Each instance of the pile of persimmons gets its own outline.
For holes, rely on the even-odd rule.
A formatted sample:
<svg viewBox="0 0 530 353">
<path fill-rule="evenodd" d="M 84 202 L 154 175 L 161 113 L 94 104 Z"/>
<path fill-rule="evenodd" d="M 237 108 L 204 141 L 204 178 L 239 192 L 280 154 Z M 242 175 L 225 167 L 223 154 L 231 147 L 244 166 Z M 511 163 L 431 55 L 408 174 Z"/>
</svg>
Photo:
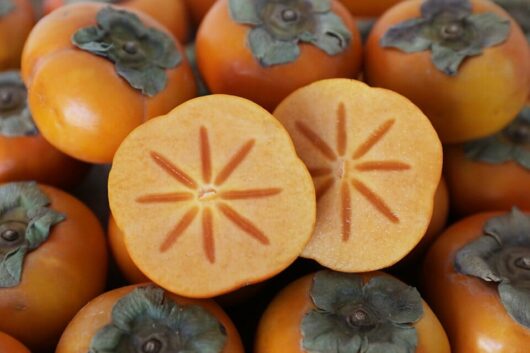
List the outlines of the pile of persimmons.
<svg viewBox="0 0 530 353">
<path fill-rule="evenodd" d="M 0 353 L 359 353 L 529 353 L 530 341 L 530 0 L 0 0 Z"/>
</svg>

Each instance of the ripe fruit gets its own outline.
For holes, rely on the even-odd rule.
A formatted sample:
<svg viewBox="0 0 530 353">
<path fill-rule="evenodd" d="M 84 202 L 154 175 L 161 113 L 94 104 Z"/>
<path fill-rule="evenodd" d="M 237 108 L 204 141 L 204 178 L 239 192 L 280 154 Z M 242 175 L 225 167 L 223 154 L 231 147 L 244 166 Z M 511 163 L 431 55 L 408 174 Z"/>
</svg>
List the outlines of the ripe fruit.
<svg viewBox="0 0 530 353">
<path fill-rule="evenodd" d="M 4 71 L 12 69 L 18 69 L 20 66 L 20 60 L 24 44 L 35 22 L 34 15 L 31 4 L 28 0 L 3 0 L 0 9 L 0 71 Z"/>
</svg>

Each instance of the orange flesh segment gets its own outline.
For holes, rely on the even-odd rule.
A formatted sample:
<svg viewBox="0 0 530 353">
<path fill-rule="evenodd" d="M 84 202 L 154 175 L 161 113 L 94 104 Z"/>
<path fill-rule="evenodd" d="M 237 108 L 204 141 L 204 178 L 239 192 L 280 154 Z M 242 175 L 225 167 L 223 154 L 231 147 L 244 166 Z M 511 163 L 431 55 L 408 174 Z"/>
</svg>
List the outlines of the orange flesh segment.
<svg viewBox="0 0 530 353">
<path fill-rule="evenodd" d="M 165 116 L 154 119 L 137 128 L 127 137 L 116 154 L 109 179 L 109 198 L 112 212 L 119 227 L 124 232 L 124 239 L 131 258 L 141 271 L 161 287 L 180 295 L 198 298 L 213 297 L 274 276 L 293 262 L 300 254 L 311 237 L 316 217 L 316 205 L 314 189 L 310 174 L 297 155 L 289 135 L 278 121 L 266 111 L 250 101 L 233 96 L 213 95 L 188 101 Z"/>
<path fill-rule="evenodd" d="M 436 133 L 429 121 L 418 108 L 405 98 L 388 90 L 372 88 L 358 81 L 344 79 L 323 80 L 300 89 L 284 100 L 274 113 L 291 134 L 299 155 L 308 167 L 313 177 L 318 201 L 317 222 L 314 234 L 302 256 L 314 259 L 323 265 L 338 271 L 351 272 L 364 272 L 378 270 L 392 265 L 409 253 L 424 235 L 431 219 L 434 195 L 441 176 L 442 160 L 442 148 Z"/>
</svg>

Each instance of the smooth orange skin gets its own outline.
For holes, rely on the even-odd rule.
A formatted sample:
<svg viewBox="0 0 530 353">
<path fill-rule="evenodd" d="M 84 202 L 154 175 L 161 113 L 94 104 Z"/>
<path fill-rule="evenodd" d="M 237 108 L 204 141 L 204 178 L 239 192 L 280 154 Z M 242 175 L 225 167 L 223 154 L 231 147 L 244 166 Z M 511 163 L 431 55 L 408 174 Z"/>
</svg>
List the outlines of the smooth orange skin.
<svg viewBox="0 0 530 353">
<path fill-rule="evenodd" d="M 217 0 L 185 0 L 188 9 L 192 17 L 193 21 L 196 25 L 200 24 L 207 13 Z"/>
<path fill-rule="evenodd" d="M 352 15 L 362 17 L 377 17 L 381 15 L 390 8 L 403 0 L 340 0 L 343 4 L 350 11 Z"/>
<path fill-rule="evenodd" d="M 22 60 L 22 76 L 28 88 L 30 106 L 36 123 L 44 137 L 59 150 L 80 160 L 95 163 L 109 163 L 122 140 L 137 126 L 149 119 L 168 112 L 174 107 L 196 95 L 196 86 L 192 72 L 180 46 L 176 41 L 177 48 L 184 55 L 181 64 L 174 69 L 166 70 L 168 81 L 166 88 L 154 97 L 148 97 L 132 87 L 116 73 L 114 66 L 110 61 L 73 47 L 71 37 L 78 29 L 95 24 L 95 16 L 105 5 L 93 3 L 82 3 L 62 7 L 41 20 L 32 32 L 25 47 Z M 144 14 L 137 12 L 142 21 L 148 26 L 157 28 L 169 34 L 162 26 Z"/>
<path fill-rule="evenodd" d="M 423 284 L 427 298 L 447 331 L 451 344 L 454 353 L 528 353 L 528 342 L 530 342 L 530 331 L 510 318 L 500 301 L 496 287 L 475 277 L 467 276 L 457 273 L 454 268 L 454 261 L 456 253 L 461 248 L 482 235 L 482 230 L 485 223 L 488 219 L 507 213 L 484 213 L 475 215 L 463 220 L 449 228 L 436 242 L 428 253 L 423 270 Z"/>
<path fill-rule="evenodd" d="M 484 211 L 503 210 L 508 211 L 514 206 L 524 209 L 530 209 L 530 175 L 530 171 L 513 161 L 501 164 L 493 164 L 471 160 L 466 157 L 462 145 L 447 146 L 444 155 L 445 162 L 444 164 L 445 172 L 451 196 L 451 207 L 457 215 L 464 216 Z"/>
<path fill-rule="evenodd" d="M 254 353 L 307 353 L 301 346 L 303 338 L 300 331 L 300 325 L 306 313 L 315 308 L 310 296 L 311 289 L 314 273 L 295 281 L 279 293 L 266 310 L 260 322 L 257 333 Z M 442 326 L 427 304 L 423 302 L 424 315 L 420 321 L 414 325 L 418 334 L 418 345 L 415 353 L 451 353 L 447 337 Z M 368 281 L 371 277 L 383 275 L 379 272 L 362 274 L 364 282 Z"/>
<path fill-rule="evenodd" d="M 402 94 L 418 105 L 431 120 L 443 143 L 456 143 L 486 136 L 499 131 L 515 117 L 524 105 L 529 91 L 528 76 L 530 72 L 530 55 L 526 39 L 519 26 L 498 6 L 489 1 L 481 0 L 472 0 L 474 13 L 492 12 L 510 20 L 512 24 L 509 37 L 503 44 L 485 49 L 482 55 L 466 59 L 461 66 L 457 76 L 451 77 L 436 69 L 431 59 L 431 51 L 426 51 L 408 54 L 397 49 L 380 47 L 379 41 L 391 26 L 420 16 L 421 0 L 410 0 L 397 5 L 390 10 L 377 22 L 368 39 L 365 52 L 365 78 L 370 85 L 387 88 Z"/>
<path fill-rule="evenodd" d="M 21 56 L 25 42 L 35 22 L 33 9 L 29 0 L 12 0 L 15 9 L 4 16 L 0 18 L 0 71 L 19 68 Z"/>
<path fill-rule="evenodd" d="M 24 181 L 34 180 L 44 184 L 55 186 L 68 189 L 78 184 L 89 170 L 89 165 L 71 158 L 60 152 L 52 146 L 40 135 L 33 136 L 11 137 L 0 136 L 0 183 L 15 181 Z"/>
<path fill-rule="evenodd" d="M 252 27 L 236 23 L 231 17 L 228 8 L 228 0 L 219 0 L 204 19 L 199 29 L 196 40 L 197 63 L 206 84 L 212 93 L 231 94 L 249 99 L 270 111 L 274 110 L 281 101 L 295 90 L 313 82 L 328 78 L 342 77 L 355 78 L 359 74 L 361 63 L 361 42 L 360 35 L 353 18 L 343 6 L 335 0 L 332 0 L 332 10 L 340 17 L 352 33 L 352 42 L 346 51 L 336 56 L 330 56 L 320 49 L 310 44 L 300 44 L 301 54 L 294 62 L 268 67 L 262 67 L 254 57 L 247 44 L 247 36 Z"/>
<path fill-rule="evenodd" d="M 12 337 L 4 333 L 0 332 L 0 353 L 30 353 L 30 351 L 21 343 Z"/>
<path fill-rule="evenodd" d="M 78 200 L 66 193 L 48 186 L 40 186 L 49 198 L 53 209 L 66 215 L 67 219 L 53 227 L 48 240 L 25 257 L 21 284 L 12 288 L 0 288 L 0 330 L 18 339 L 35 352 L 44 352 L 54 347 L 66 325 L 83 305 L 103 291 L 107 272 L 107 252 L 103 231 L 94 214 Z"/>
<path fill-rule="evenodd" d="M 126 8 L 141 11 L 152 17 L 166 27 L 181 43 L 185 43 L 189 40 L 190 34 L 190 25 L 188 18 L 186 5 L 184 0 L 123 0 L 115 4 Z M 60 7 L 65 5 L 65 0 L 43 0 L 44 15 L 46 15 Z"/>
<path fill-rule="evenodd" d="M 117 289 L 103 294 L 89 303 L 78 313 L 65 330 L 57 347 L 56 353 L 85 353 L 89 351 L 90 344 L 95 334 L 103 327 L 111 323 L 111 315 L 112 309 L 118 300 L 125 296 L 140 285 L 134 285 Z M 226 329 L 227 333 L 227 340 L 224 349 L 219 353 L 244 353 L 243 347 L 238 333 L 230 319 L 217 304 L 210 300 L 196 300 L 188 299 L 167 293 L 170 298 L 180 305 L 197 305 L 201 306 L 213 314 Z"/>
</svg>

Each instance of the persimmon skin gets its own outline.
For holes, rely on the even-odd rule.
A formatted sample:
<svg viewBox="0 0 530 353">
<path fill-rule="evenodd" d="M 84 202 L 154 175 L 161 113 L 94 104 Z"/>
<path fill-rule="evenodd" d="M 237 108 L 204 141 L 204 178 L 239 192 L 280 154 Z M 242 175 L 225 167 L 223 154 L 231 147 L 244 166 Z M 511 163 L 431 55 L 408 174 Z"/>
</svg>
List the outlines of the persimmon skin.
<svg viewBox="0 0 530 353">
<path fill-rule="evenodd" d="M 530 183 L 530 171 L 521 166 L 517 162 L 512 161 L 501 164 L 494 164 L 471 160 L 466 157 L 462 144 L 453 146 L 447 146 L 444 155 L 444 167 L 451 197 L 452 210 L 459 216 L 465 216 L 484 211 L 503 210 L 509 211 L 514 205 L 524 209 L 530 209 L 530 191 L 528 187 Z"/>
<path fill-rule="evenodd" d="M 4 333 L 0 332 L 0 353 L 31 353 L 24 345 L 12 337 Z"/>
<path fill-rule="evenodd" d="M 457 273 L 454 268 L 454 262 L 457 251 L 480 236 L 485 222 L 494 217 L 504 215 L 505 211 L 500 213 L 482 213 L 467 218 L 449 228 L 436 242 L 428 253 L 423 269 L 423 285 L 427 299 L 440 319 L 446 330 L 454 353 L 528 353 L 528 343 L 530 339 L 530 330 L 520 325 L 509 316 L 500 301 L 496 286 L 483 281 L 477 278 Z"/>
<path fill-rule="evenodd" d="M 5 71 L 11 69 L 16 69 L 20 67 L 20 62 L 21 56 L 25 42 L 35 22 L 33 9 L 29 0 L 11 0 L 15 8 L 4 16 L 0 17 L 0 71 Z"/>
<path fill-rule="evenodd" d="M 95 163 L 111 163 L 115 151 L 123 139 L 137 126 L 149 119 L 168 112 L 174 107 L 196 95 L 196 86 L 191 69 L 179 44 L 175 42 L 182 55 L 182 62 L 175 68 L 166 71 L 168 80 L 166 88 L 153 97 L 148 97 L 132 87 L 115 72 L 114 64 L 110 61 L 74 47 L 70 38 L 78 29 L 94 25 L 96 14 L 106 6 L 95 3 L 81 3 L 62 7 L 41 20 L 32 32 L 25 47 L 22 60 L 22 76 L 28 88 L 28 98 L 35 122 L 43 136 L 55 147 L 61 151 L 80 160 Z M 154 27 L 169 34 L 161 25 L 144 14 L 135 12 L 147 26 Z"/>
<path fill-rule="evenodd" d="M 277 352 L 288 353 L 307 353 L 302 347 L 303 338 L 299 328 L 305 314 L 315 307 L 310 297 L 310 293 L 314 274 L 312 274 L 301 278 L 291 284 L 279 293 L 266 310 L 260 321 L 255 342 L 255 353 L 273 353 Z M 423 302 L 424 315 L 420 321 L 414 325 L 418 333 L 418 345 L 415 353 L 451 353 L 447 337 L 442 326 L 427 304 Z M 362 274 L 364 282 L 375 276 L 384 275 L 379 272 Z"/>
<path fill-rule="evenodd" d="M 99 222 L 91 211 L 78 200 L 64 192 L 54 188 L 40 185 L 41 190 L 49 197 L 53 209 L 66 215 L 67 219 L 53 227 L 48 240 L 35 250 L 28 253 L 25 259 L 21 281 L 18 286 L 11 288 L 0 288 L 0 317 L 5 319 L 0 320 L 0 330 L 18 339 L 35 352 L 45 352 L 54 347 L 66 325 L 83 305 L 103 291 L 107 272 L 107 252 L 104 234 Z"/>
<path fill-rule="evenodd" d="M 347 50 L 336 56 L 330 56 L 320 49 L 310 44 L 300 44 L 300 55 L 294 62 L 267 67 L 262 67 L 251 51 L 247 44 L 247 36 L 252 27 L 237 23 L 230 16 L 228 6 L 228 0 L 219 0 L 210 10 L 199 28 L 196 40 L 197 63 L 206 84 L 212 93 L 231 94 L 249 99 L 270 111 L 274 110 L 281 101 L 295 90 L 315 81 L 329 78 L 342 77 L 354 78 L 358 76 L 361 65 L 361 38 L 353 17 L 348 12 L 337 0 L 332 0 L 332 11 L 338 15 L 352 34 L 352 41 Z M 219 50 L 219 44 L 223 43 L 223 50 Z"/>
<path fill-rule="evenodd" d="M 396 4 L 404 0 L 340 0 L 346 8 L 350 11 L 352 15 L 360 17 L 376 17 L 380 16 L 387 10 Z"/>
<path fill-rule="evenodd" d="M 90 302 L 76 315 L 65 330 L 57 347 L 56 353 L 85 353 L 89 351 L 90 344 L 95 334 L 103 327 L 111 322 L 111 315 L 112 309 L 118 300 L 125 296 L 141 285 L 133 285 L 114 290 L 101 295 Z M 230 319 L 216 303 L 210 300 L 196 300 L 188 299 L 172 294 L 166 293 L 169 298 L 181 305 L 197 305 L 201 306 L 214 315 L 225 328 L 227 332 L 227 340 L 224 348 L 221 353 L 244 353 L 243 347 L 238 333 Z"/>
<path fill-rule="evenodd" d="M 202 21 L 205 16 L 217 0 L 185 0 L 188 9 L 195 25 L 199 25 Z"/>
<path fill-rule="evenodd" d="M 141 11 L 152 17 L 163 25 L 178 39 L 180 43 L 186 43 L 190 35 L 190 24 L 188 20 L 186 4 L 184 0 L 123 0 L 114 4 L 128 9 L 132 9 Z M 65 0 L 43 0 L 44 15 L 46 15 L 60 7 L 65 5 Z"/>
<path fill-rule="evenodd" d="M 87 173 L 89 169 L 89 165 L 67 156 L 56 149 L 52 146 L 40 135 L 13 137 L 0 136 L 0 183 L 16 181 L 25 181 L 34 180 L 44 184 L 51 185 L 67 189 L 77 185 Z"/>
<path fill-rule="evenodd" d="M 506 41 L 500 45 L 485 49 L 482 55 L 465 59 L 456 76 L 449 76 L 438 70 L 431 61 L 431 51 L 426 51 L 408 54 L 393 48 L 381 48 L 379 41 L 389 28 L 397 24 L 420 16 L 421 0 L 412 0 L 401 3 L 390 10 L 377 22 L 370 35 L 365 49 L 365 78 L 370 85 L 387 88 L 402 94 L 419 106 L 430 119 L 444 143 L 458 143 L 486 136 L 499 131 L 513 119 L 524 105 L 529 91 L 528 78 L 530 71 L 530 55 L 526 39 L 520 28 L 503 9 L 489 1 L 479 0 L 472 0 L 474 13 L 492 12 L 510 20 L 511 24 L 510 34 Z"/>
</svg>

